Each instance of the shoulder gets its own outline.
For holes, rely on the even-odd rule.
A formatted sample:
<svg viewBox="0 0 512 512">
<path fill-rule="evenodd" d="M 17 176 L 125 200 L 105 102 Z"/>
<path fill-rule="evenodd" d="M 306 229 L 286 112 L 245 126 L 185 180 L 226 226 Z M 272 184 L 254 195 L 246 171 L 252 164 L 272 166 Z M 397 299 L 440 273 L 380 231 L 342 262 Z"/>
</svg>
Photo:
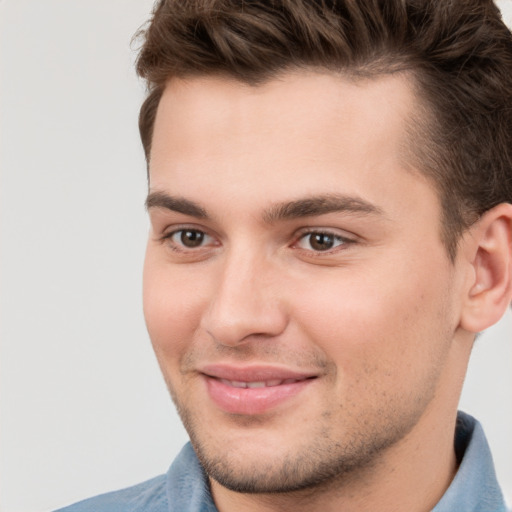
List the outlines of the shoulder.
<svg viewBox="0 0 512 512">
<path fill-rule="evenodd" d="M 136 485 L 127 488 L 93 497 L 61 509 L 55 512 L 162 512 L 167 512 L 168 506 L 166 491 L 166 475 L 162 475 Z"/>
<path fill-rule="evenodd" d="M 84 500 L 73 505 L 60 509 L 54 512 L 207 512 L 217 512 L 210 492 L 208 479 L 190 443 L 187 443 L 175 459 L 167 473 L 137 485 Z"/>
</svg>

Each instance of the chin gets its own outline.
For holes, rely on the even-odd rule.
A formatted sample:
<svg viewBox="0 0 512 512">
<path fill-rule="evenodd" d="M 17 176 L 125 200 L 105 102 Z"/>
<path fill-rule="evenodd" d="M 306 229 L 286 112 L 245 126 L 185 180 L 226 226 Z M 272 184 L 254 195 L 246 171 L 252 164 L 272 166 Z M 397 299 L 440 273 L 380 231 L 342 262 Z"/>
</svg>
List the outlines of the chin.
<svg viewBox="0 0 512 512">
<path fill-rule="evenodd" d="M 274 438 L 270 443 L 263 443 L 261 435 L 251 438 L 250 434 L 236 440 L 226 438 L 224 442 L 219 443 L 219 438 L 200 439 L 196 432 L 189 430 L 192 444 L 201 463 L 209 477 L 225 488 L 240 493 L 261 494 L 288 493 L 333 485 L 342 486 L 343 482 L 351 480 L 353 476 L 362 472 L 371 472 L 382 453 L 398 441 L 403 433 L 395 432 L 396 436 L 385 435 L 377 436 L 370 442 L 359 439 L 352 439 L 344 444 L 320 435 L 304 435 L 298 446 L 292 445 L 285 446 L 286 436 L 281 437 L 279 444 Z"/>
</svg>

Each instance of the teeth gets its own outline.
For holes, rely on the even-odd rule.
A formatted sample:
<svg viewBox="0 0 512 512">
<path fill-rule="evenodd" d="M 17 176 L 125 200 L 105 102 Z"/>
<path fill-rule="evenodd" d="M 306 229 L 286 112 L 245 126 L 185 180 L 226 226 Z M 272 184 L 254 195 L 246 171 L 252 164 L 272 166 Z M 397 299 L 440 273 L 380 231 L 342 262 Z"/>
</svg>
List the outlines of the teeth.
<svg viewBox="0 0 512 512">
<path fill-rule="evenodd" d="M 267 381 L 256 381 L 252 382 L 238 381 L 232 381 L 225 379 L 220 379 L 221 382 L 226 385 L 237 388 L 250 388 L 252 389 L 257 388 L 272 387 L 277 386 L 283 384 L 289 384 L 294 383 L 299 381 L 301 379 L 293 379 L 292 378 L 283 380 L 279 379 L 275 379 Z"/>
<path fill-rule="evenodd" d="M 266 383 L 262 381 L 260 382 L 248 382 L 247 385 L 248 388 L 261 388 L 266 387 Z"/>
<path fill-rule="evenodd" d="M 247 383 L 246 382 L 238 381 L 231 381 L 222 379 L 222 382 L 233 387 L 240 388 L 245 388 L 247 387 Z"/>
</svg>

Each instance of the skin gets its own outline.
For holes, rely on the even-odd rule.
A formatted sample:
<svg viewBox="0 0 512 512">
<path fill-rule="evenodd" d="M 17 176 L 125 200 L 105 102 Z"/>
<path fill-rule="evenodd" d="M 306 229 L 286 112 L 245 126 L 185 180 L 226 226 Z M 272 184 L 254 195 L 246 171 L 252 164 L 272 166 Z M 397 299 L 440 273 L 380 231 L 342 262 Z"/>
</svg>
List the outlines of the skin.
<svg viewBox="0 0 512 512">
<path fill-rule="evenodd" d="M 287 510 L 430 511 L 446 490 L 456 470 L 453 440 L 457 404 L 474 336 L 481 323 L 468 313 L 479 274 L 475 269 L 476 235 L 465 238 L 455 262 L 451 262 L 441 241 L 440 204 L 434 188 L 403 158 L 409 143 L 405 129 L 418 104 L 407 76 L 397 75 L 355 82 L 340 76 L 301 71 L 253 88 L 219 76 L 169 81 L 157 113 L 151 157 L 148 207 L 151 223 L 144 274 L 144 308 L 148 330 L 165 379 L 202 464 L 207 468 L 216 505 L 221 512 Z M 204 373 L 206 366 L 220 364 L 240 368 L 263 366 L 315 376 L 297 393 L 274 406 L 231 413 L 212 400 Z"/>
</svg>

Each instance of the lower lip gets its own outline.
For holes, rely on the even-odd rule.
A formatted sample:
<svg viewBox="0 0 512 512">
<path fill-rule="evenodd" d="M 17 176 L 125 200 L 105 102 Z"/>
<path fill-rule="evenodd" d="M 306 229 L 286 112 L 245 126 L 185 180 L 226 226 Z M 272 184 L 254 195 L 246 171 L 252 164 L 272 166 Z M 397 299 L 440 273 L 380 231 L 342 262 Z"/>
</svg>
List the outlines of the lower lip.
<svg viewBox="0 0 512 512">
<path fill-rule="evenodd" d="M 206 376 L 206 381 L 209 395 L 212 400 L 219 408 L 228 413 L 234 414 L 251 415 L 262 414 L 283 403 L 290 399 L 302 391 L 313 382 L 314 379 L 308 379 L 299 381 L 292 383 L 268 387 L 256 388 L 236 388 L 224 383 L 218 379 Z"/>
</svg>

